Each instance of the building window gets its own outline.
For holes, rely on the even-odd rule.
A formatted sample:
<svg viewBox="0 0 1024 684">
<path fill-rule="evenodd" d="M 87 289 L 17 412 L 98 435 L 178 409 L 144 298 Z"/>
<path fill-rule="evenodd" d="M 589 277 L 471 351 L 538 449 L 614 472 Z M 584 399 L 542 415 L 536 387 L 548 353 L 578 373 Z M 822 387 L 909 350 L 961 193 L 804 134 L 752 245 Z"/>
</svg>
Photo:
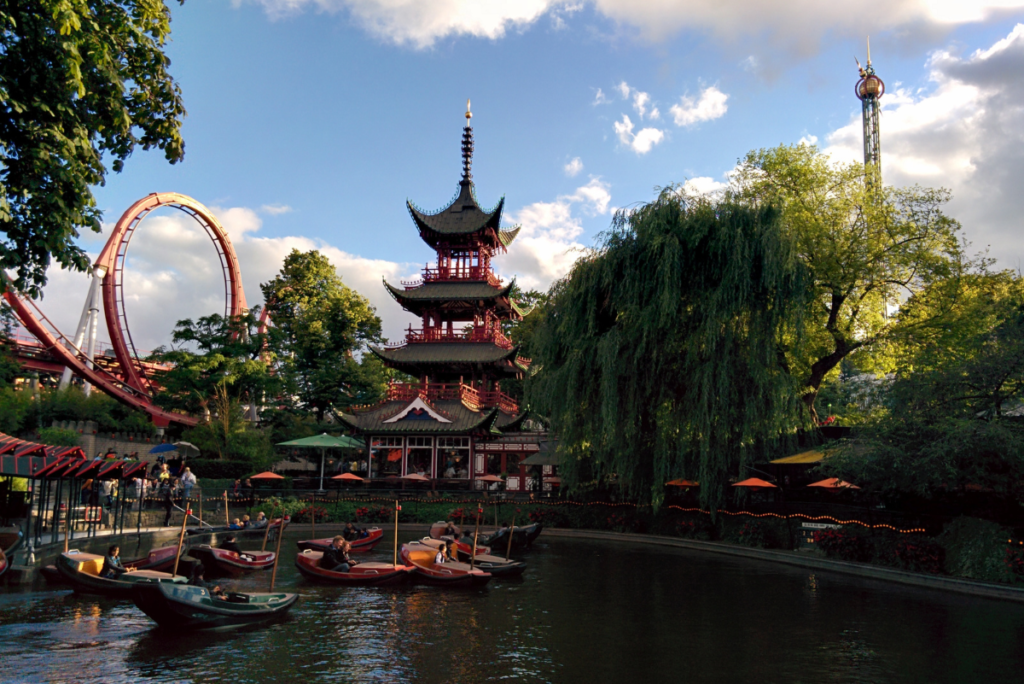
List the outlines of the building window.
<svg viewBox="0 0 1024 684">
<path fill-rule="evenodd" d="M 431 470 L 431 466 L 433 459 L 433 437 L 409 437 L 406 452 L 406 474 L 416 473 L 428 477 L 433 477 Z"/>
<path fill-rule="evenodd" d="M 437 460 L 436 471 L 440 477 L 451 479 L 458 478 L 467 480 L 470 476 L 470 441 L 468 437 L 437 437 Z"/>
<path fill-rule="evenodd" d="M 403 449 L 403 437 L 371 437 L 371 462 L 373 466 L 373 477 L 383 477 L 395 475 L 401 475 L 401 469 Z"/>
</svg>

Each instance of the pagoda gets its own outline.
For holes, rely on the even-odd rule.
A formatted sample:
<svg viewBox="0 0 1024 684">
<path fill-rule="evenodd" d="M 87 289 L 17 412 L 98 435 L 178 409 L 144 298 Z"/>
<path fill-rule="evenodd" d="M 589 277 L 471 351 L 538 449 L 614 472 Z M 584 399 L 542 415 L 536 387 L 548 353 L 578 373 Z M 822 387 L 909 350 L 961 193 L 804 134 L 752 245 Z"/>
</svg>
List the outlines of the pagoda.
<svg viewBox="0 0 1024 684">
<path fill-rule="evenodd" d="M 421 237 L 436 253 L 436 263 L 423 268 L 421 279 L 396 286 L 384 281 L 385 288 L 403 308 L 421 319 L 420 329 L 409 328 L 402 343 L 369 349 L 387 366 L 413 377 L 415 381 L 390 383 L 384 402 L 339 415 L 343 423 L 366 438 L 370 478 L 395 477 L 417 474 L 433 479 L 466 480 L 483 489 L 482 475 L 514 474 L 516 489 L 526 486 L 524 469 L 520 474 L 519 457 L 506 458 L 498 444 L 517 431 L 525 416 L 514 399 L 501 391 L 502 380 L 522 377 L 531 361 L 519 356 L 519 348 L 502 333 L 502 321 L 519 320 L 529 313 L 511 298 L 514 280 L 505 285 L 492 269 L 492 258 L 507 251 L 520 229 L 500 227 L 504 197 L 489 211 L 478 206 L 471 173 L 474 144 L 468 100 L 462 139 L 462 176 L 456 198 L 439 212 L 425 212 L 407 201 L 407 208 Z"/>
</svg>

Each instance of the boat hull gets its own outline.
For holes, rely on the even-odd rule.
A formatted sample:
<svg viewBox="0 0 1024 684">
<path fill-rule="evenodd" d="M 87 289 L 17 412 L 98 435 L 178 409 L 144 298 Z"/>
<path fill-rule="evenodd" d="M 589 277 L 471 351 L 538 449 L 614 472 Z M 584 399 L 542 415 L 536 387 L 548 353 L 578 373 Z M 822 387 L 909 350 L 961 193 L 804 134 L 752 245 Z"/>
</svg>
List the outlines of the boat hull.
<svg viewBox="0 0 1024 684">
<path fill-rule="evenodd" d="M 516 526 L 512 536 L 511 549 L 522 549 L 529 548 L 539 535 L 544 527 L 539 523 L 534 523 L 522 527 Z M 488 536 L 485 540 L 485 544 L 493 549 L 500 551 L 507 549 L 509 542 L 509 528 L 502 528 Z"/>
<path fill-rule="evenodd" d="M 359 539 L 351 542 L 351 553 L 371 552 L 383 539 L 383 531 L 379 528 L 372 528 L 368 531 L 368 537 Z M 326 549 L 333 542 L 333 537 L 319 539 L 307 540 L 297 542 L 297 545 L 300 550 L 308 550 L 321 551 Z"/>
<path fill-rule="evenodd" d="M 208 545 L 200 545 L 189 548 L 189 555 L 203 564 L 208 577 L 237 577 L 259 571 L 272 569 L 274 561 L 274 553 L 262 551 L 244 551 L 240 554 L 228 550 L 215 548 Z M 243 556 L 248 556 L 253 560 L 248 560 Z"/>
<path fill-rule="evenodd" d="M 403 583 L 408 580 L 413 569 L 411 566 L 380 563 L 360 563 L 352 567 L 349 573 L 334 572 L 321 568 L 318 564 L 323 554 L 319 551 L 305 550 L 296 557 L 295 566 L 305 578 L 326 583 L 355 586 L 370 586 L 391 585 Z"/>
<path fill-rule="evenodd" d="M 433 585 L 455 587 L 476 587 L 485 585 L 491 580 L 492 574 L 476 569 L 470 569 L 468 565 L 456 562 L 446 563 L 440 565 L 433 563 L 433 558 L 436 552 L 432 547 L 415 543 L 402 545 L 401 554 L 402 561 L 406 564 L 413 566 L 414 581 Z"/>
<path fill-rule="evenodd" d="M 206 589 L 187 585 L 141 585 L 134 588 L 132 598 L 136 606 L 163 628 L 214 629 L 257 624 L 284 616 L 298 598 L 297 594 L 280 593 L 274 594 L 232 594 L 233 600 L 214 599 Z"/>
<path fill-rule="evenodd" d="M 69 552 L 58 555 L 56 562 L 56 568 L 65 581 L 72 585 L 76 593 L 96 594 L 119 598 L 130 598 L 134 586 L 141 584 L 184 584 L 187 578 L 149 570 L 141 570 L 121 575 L 122 579 L 110 579 L 97 575 L 103 564 L 103 557 L 92 554 Z"/>
</svg>

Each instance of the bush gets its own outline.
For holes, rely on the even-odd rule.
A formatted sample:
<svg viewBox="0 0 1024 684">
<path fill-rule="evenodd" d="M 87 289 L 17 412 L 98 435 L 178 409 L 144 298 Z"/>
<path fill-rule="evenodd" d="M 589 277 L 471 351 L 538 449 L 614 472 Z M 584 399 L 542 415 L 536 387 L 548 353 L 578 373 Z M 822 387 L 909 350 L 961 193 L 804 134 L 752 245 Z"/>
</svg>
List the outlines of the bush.
<svg viewBox="0 0 1024 684">
<path fill-rule="evenodd" d="M 329 522 L 331 518 L 326 508 L 319 506 L 307 506 L 295 512 L 291 517 L 293 522 L 298 523 L 308 523 L 312 521 L 319 523 Z"/>
<path fill-rule="evenodd" d="M 937 574 L 942 572 L 945 552 L 938 542 L 930 538 L 918 535 L 901 535 L 892 542 L 883 552 L 879 560 L 884 564 L 904 570 Z"/>
<path fill-rule="evenodd" d="M 710 521 L 703 517 L 689 520 L 685 519 L 677 521 L 675 525 L 675 534 L 684 538 L 708 541 L 714 538 L 714 529 Z"/>
<path fill-rule="evenodd" d="M 528 515 L 531 523 L 539 523 L 546 527 L 568 527 L 569 523 L 568 516 L 563 512 L 553 507 L 548 507 L 530 511 Z"/>
<path fill-rule="evenodd" d="M 57 428 L 50 427 L 39 429 L 39 442 L 47 445 L 56 446 L 79 446 L 80 434 L 76 431 L 71 429 Z"/>
<path fill-rule="evenodd" d="M 355 517 L 358 522 L 378 522 L 376 523 L 388 522 L 393 519 L 394 512 L 391 507 L 382 506 L 378 507 L 361 507 L 356 509 L 354 513 Z"/>
<path fill-rule="evenodd" d="M 766 519 L 748 519 L 740 521 L 729 521 L 724 526 L 726 530 L 725 536 L 726 540 L 752 547 L 769 549 L 780 548 L 785 537 L 785 531 L 779 529 L 779 522 Z"/>
<path fill-rule="evenodd" d="M 938 539 L 945 550 L 945 571 L 954 576 L 985 581 L 1011 583 L 1019 581 L 1014 573 L 1012 560 L 1006 546 L 1006 540 L 1010 538 L 1009 531 L 992 522 L 975 518 L 961 517 L 948 524 Z"/>
<path fill-rule="evenodd" d="M 613 513 L 607 517 L 607 528 L 612 531 L 617 532 L 637 532 L 641 531 L 641 527 L 640 522 L 635 515 L 627 513 Z"/>
<path fill-rule="evenodd" d="M 815 546 L 824 552 L 827 557 L 846 561 L 861 562 L 867 562 L 871 560 L 873 553 L 872 545 L 863 533 L 850 528 L 841 528 L 839 529 L 826 529 L 815 532 L 813 537 Z"/>
</svg>

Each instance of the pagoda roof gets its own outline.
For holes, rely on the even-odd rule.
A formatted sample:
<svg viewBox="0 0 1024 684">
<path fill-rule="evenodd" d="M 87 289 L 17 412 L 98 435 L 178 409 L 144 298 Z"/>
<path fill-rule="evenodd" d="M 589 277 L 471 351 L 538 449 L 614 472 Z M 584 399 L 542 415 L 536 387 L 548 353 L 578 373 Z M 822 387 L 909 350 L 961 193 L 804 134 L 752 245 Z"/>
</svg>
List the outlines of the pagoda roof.
<svg viewBox="0 0 1024 684">
<path fill-rule="evenodd" d="M 491 236 L 489 241 L 492 248 L 507 247 L 514 239 L 519 229 L 515 228 L 504 230 L 500 229 L 501 216 L 504 204 L 503 196 L 494 208 L 489 210 L 482 209 L 477 202 L 472 182 L 464 179 L 460 184 L 460 192 L 449 205 L 435 212 L 427 212 L 415 206 L 407 199 L 407 208 L 417 225 L 424 240 L 433 247 L 439 243 L 457 241 L 461 238 L 477 237 L 486 239 L 487 235 Z"/>
<path fill-rule="evenodd" d="M 496 407 L 483 410 L 473 410 L 457 399 L 424 402 L 421 398 L 411 401 L 407 400 L 389 400 L 368 408 L 338 415 L 341 422 L 360 433 L 377 435 L 400 434 L 435 434 L 442 433 L 484 436 L 498 436 L 502 434 L 495 425 L 506 415 Z M 427 403 L 431 409 L 450 422 L 443 422 L 430 418 L 428 414 L 408 415 L 396 421 L 388 422 L 403 412 L 415 401 Z"/>
<path fill-rule="evenodd" d="M 439 281 L 430 281 L 412 289 L 398 288 L 391 285 L 385 281 L 385 285 L 394 298 L 401 303 L 404 301 L 432 302 L 458 300 L 456 301 L 480 301 L 508 297 L 512 289 L 514 280 L 504 287 L 495 287 L 484 281 L 449 282 Z"/>
<path fill-rule="evenodd" d="M 506 371 L 510 374 L 516 374 L 527 371 L 527 367 L 518 360 L 518 345 L 508 350 L 491 343 L 438 342 L 408 344 L 392 349 L 369 346 L 370 350 L 390 366 L 419 376 L 421 369 L 429 373 L 436 373 L 439 365 L 454 371 L 460 368 L 474 368 L 480 366 L 496 367 Z"/>
</svg>

